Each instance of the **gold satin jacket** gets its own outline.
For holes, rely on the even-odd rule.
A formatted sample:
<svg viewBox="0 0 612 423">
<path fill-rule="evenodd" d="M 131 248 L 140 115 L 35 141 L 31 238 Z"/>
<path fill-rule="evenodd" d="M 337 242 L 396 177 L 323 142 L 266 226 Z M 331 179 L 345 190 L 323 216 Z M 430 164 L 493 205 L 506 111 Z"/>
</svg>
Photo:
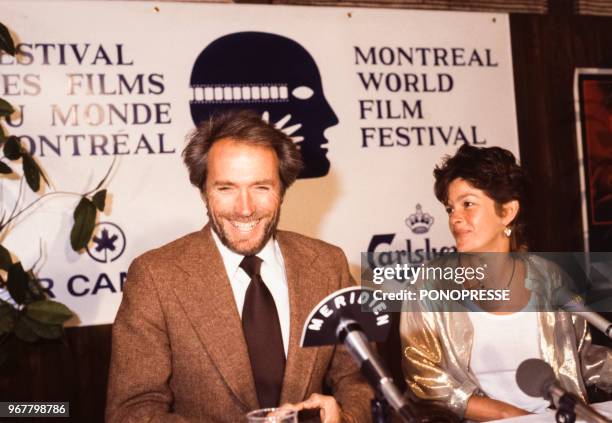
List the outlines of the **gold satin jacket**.
<svg viewBox="0 0 612 423">
<path fill-rule="evenodd" d="M 407 384 L 418 397 L 436 402 L 449 408 L 463 418 L 469 397 L 475 394 L 484 395 L 475 376 L 470 370 L 470 360 L 473 337 L 473 327 L 467 312 L 438 311 L 431 305 L 425 309 L 437 311 L 409 311 L 401 313 L 400 334 L 403 352 L 402 367 Z M 564 388 L 586 401 L 586 386 L 596 384 L 602 389 L 612 392 L 612 350 L 605 347 L 591 344 L 591 336 L 584 319 L 560 311 L 542 311 L 538 312 L 539 334 L 539 347 L 542 359 L 551 365 L 557 377 Z M 557 266 L 537 256 L 530 255 L 525 261 L 527 270 L 525 286 L 534 292 L 541 306 L 538 310 L 553 309 L 543 307 L 541 302 L 551 298 L 552 290 L 560 286 L 562 274 Z"/>
</svg>

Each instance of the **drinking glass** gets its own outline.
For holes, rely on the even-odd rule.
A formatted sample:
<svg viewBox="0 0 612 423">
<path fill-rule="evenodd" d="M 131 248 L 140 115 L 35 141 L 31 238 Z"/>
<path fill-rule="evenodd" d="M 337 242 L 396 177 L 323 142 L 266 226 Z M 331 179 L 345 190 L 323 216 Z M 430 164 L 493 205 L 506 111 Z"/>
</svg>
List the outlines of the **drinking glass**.
<svg viewBox="0 0 612 423">
<path fill-rule="evenodd" d="M 297 411 L 277 408 L 265 408 L 263 409 L 255 410 L 250 412 L 246 415 L 248 423 L 298 423 L 297 415 Z"/>
</svg>

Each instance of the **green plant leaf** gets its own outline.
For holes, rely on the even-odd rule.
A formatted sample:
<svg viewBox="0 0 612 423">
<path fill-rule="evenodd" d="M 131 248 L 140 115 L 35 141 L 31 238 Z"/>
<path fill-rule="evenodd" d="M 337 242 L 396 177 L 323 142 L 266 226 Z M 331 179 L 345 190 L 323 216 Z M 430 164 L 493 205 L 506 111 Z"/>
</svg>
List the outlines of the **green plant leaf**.
<svg viewBox="0 0 612 423">
<path fill-rule="evenodd" d="M 9 252 L 6 248 L 1 245 L 0 246 L 0 269 L 9 271 L 8 270 L 12 264 L 12 260 L 11 256 Z"/>
<path fill-rule="evenodd" d="M 92 201 L 85 197 L 83 197 L 78 204 L 73 214 L 74 218 L 74 223 L 70 235 L 71 245 L 74 251 L 78 251 L 86 246 L 89 242 L 93 233 L 97 212 L 96 207 Z"/>
<path fill-rule="evenodd" d="M 5 100 L 0 98 L 0 117 L 10 116 L 15 111 L 11 104 L 9 103 Z"/>
<path fill-rule="evenodd" d="M 25 324 L 38 336 L 45 339 L 56 339 L 62 336 L 62 325 L 56 324 L 50 324 L 42 323 L 33 319 L 28 316 L 23 316 L 22 318 Z"/>
<path fill-rule="evenodd" d="M 0 303 L 0 334 L 8 333 L 12 331 L 14 327 L 15 321 L 15 316 L 13 308 L 9 304 L 5 303 Z"/>
<path fill-rule="evenodd" d="M 3 148 L 3 152 L 6 157 L 11 160 L 16 160 L 20 158 L 22 154 L 20 142 L 16 136 L 9 136 L 6 141 Z"/>
<path fill-rule="evenodd" d="M 25 316 L 21 316 L 17 321 L 15 325 L 14 332 L 17 337 L 23 341 L 32 343 L 39 339 L 38 335 L 36 334 L 28 324 L 26 320 L 28 318 Z"/>
<path fill-rule="evenodd" d="M 64 304 L 54 301 L 46 299 L 30 303 L 26 308 L 26 315 L 30 318 L 47 325 L 60 325 L 72 317 L 73 314 Z"/>
<path fill-rule="evenodd" d="M 11 36 L 7 27 L 0 22 L 0 49 L 5 51 L 12 56 L 14 56 L 16 52 L 14 42 Z"/>
<path fill-rule="evenodd" d="M 92 201 L 96 207 L 99 211 L 103 212 L 105 207 L 105 203 L 107 191 L 106 189 L 98 191 L 94 196 L 93 195 Z"/>
<path fill-rule="evenodd" d="M 9 293 L 15 302 L 19 304 L 23 304 L 26 298 L 26 293 L 28 281 L 28 275 L 24 270 L 20 262 L 18 262 L 11 265 L 8 270 L 7 285 Z"/>
<path fill-rule="evenodd" d="M 27 153 L 22 154 L 23 162 L 22 160 L 23 167 L 23 171 L 28 185 L 34 192 L 38 192 L 40 188 L 40 179 L 41 173 L 40 169 L 38 165 L 32 157 Z"/>
<path fill-rule="evenodd" d="M 8 174 L 12 173 L 12 169 L 5 163 L 4 162 L 0 162 L 0 174 Z"/>
</svg>

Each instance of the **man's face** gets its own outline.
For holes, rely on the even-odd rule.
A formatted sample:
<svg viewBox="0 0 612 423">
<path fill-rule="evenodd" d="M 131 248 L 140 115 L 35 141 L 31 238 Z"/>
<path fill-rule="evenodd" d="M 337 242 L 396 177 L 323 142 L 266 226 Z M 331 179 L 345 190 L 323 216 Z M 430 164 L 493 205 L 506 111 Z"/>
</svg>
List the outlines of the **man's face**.
<svg viewBox="0 0 612 423">
<path fill-rule="evenodd" d="M 243 143 L 227 138 L 216 142 L 209 151 L 208 160 L 208 170 L 205 186 L 205 198 L 212 227 L 224 244 L 234 252 L 245 255 L 253 255 L 260 251 L 273 234 L 278 222 L 282 197 L 278 157 L 272 148 Z"/>
</svg>

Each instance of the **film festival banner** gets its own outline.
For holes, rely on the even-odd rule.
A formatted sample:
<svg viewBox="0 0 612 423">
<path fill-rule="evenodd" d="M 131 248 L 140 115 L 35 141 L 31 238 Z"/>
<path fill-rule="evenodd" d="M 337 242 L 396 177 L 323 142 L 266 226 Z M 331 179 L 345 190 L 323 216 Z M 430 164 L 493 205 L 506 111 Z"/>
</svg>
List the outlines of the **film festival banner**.
<svg viewBox="0 0 612 423">
<path fill-rule="evenodd" d="M 69 245 L 72 211 L 79 197 L 55 195 L 39 203 L 15 225 L 3 244 L 20 257 L 26 269 L 36 264 L 37 274 L 51 296 L 63 302 L 79 316 L 73 323 L 84 325 L 112 323 L 120 301 L 128 267 L 135 257 L 191 231 L 199 230 L 208 219 L 199 191 L 190 185 L 180 156 L 187 134 L 213 111 L 234 108 L 252 108 L 291 136 L 302 152 L 306 167 L 285 198 L 280 226 L 342 246 L 358 279 L 361 252 L 377 252 L 383 266 L 409 254 L 421 261 L 454 249 L 444 209 L 433 196 L 433 167 L 465 143 L 478 146 L 501 146 L 518 154 L 509 24 L 506 14 L 277 6 L 130 2 L 56 2 L 0 1 L 1 19 L 17 40 L 18 56 L 0 56 L 0 95 L 19 109 L 4 125 L 5 132 L 18 136 L 48 174 L 54 190 L 82 193 L 92 190 L 115 160 L 108 185 L 109 206 L 99 218 L 92 243 L 79 255 Z M 12 208 L 19 184 L 18 180 L 2 179 L 2 211 Z M 36 199 L 25 190 L 26 200 Z"/>
</svg>

